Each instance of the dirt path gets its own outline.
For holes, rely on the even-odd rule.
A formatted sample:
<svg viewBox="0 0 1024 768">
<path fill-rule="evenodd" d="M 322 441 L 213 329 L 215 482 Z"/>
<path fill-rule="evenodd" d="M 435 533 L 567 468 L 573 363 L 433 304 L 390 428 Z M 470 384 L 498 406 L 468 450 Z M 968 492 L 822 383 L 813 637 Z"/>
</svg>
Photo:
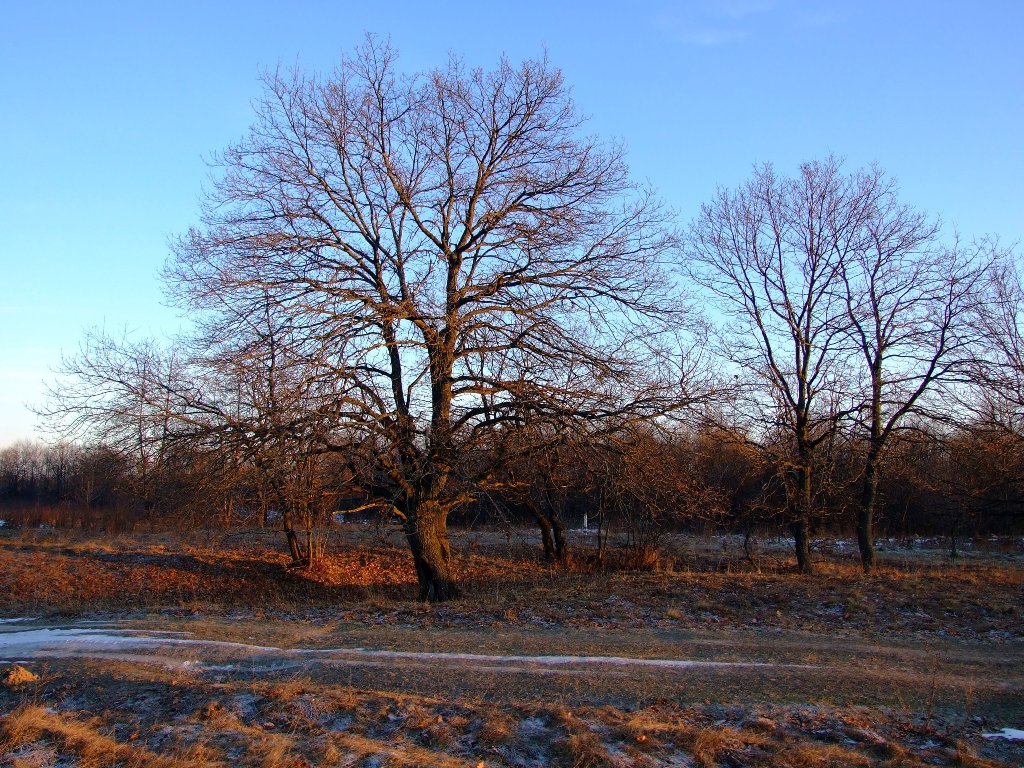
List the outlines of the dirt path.
<svg viewBox="0 0 1024 768">
<path fill-rule="evenodd" d="M 898 757 L 904 765 L 1017 765 L 1024 756 L 1017 742 L 984 738 L 983 733 L 1024 725 L 1024 648 L 1019 644 L 973 644 L 955 641 L 880 641 L 777 631 L 589 630 L 562 627 L 446 628 L 194 616 L 174 619 L 155 615 L 102 621 L 0 621 L 0 679 L 15 662 L 28 667 L 27 683 L 0 688 L 0 733 L 0 767 L 15 759 L 55 764 L 116 752 L 148 765 L 169 755 L 166 766 L 380 766 L 384 757 L 400 765 L 505 766 L 590 765 L 883 765 Z"/>
<path fill-rule="evenodd" d="M 9 623 L 0 625 L 0 661 L 78 659 L 164 666 L 217 682 L 251 679 L 301 679 L 320 684 L 432 695 L 521 701 L 553 698 L 568 703 L 639 705 L 666 700 L 683 703 L 822 702 L 838 705 L 890 706 L 906 710 L 961 711 L 1019 721 L 1024 717 L 1024 649 L 1020 645 L 986 646 L 950 642 L 921 644 L 868 642 L 789 633 L 588 631 L 519 629 L 501 632 L 370 627 L 342 623 L 319 625 L 291 622 L 138 619 L 105 623 Z"/>
</svg>

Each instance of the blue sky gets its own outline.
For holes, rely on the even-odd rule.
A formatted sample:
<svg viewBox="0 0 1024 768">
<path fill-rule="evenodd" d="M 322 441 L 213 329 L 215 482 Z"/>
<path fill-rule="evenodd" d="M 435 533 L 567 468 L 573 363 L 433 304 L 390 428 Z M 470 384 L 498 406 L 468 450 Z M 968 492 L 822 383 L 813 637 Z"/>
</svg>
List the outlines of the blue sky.
<svg viewBox="0 0 1024 768">
<path fill-rule="evenodd" d="M 325 72 L 368 31 L 390 37 L 408 71 L 433 67 L 455 52 L 472 65 L 491 66 L 503 52 L 513 61 L 544 53 L 562 69 L 593 134 L 625 142 L 635 176 L 649 181 L 686 222 L 719 186 L 743 182 L 756 162 L 772 162 L 782 171 L 830 152 L 847 158 L 849 169 L 875 162 L 900 181 L 903 200 L 936 215 L 967 238 L 991 232 L 1007 242 L 1024 241 L 1024 60 L 1021 48 L 1024 2 L 797 2 L 793 0 L 697 0 L 689 2 L 352 3 L 348 2 L 58 3 L 8 3 L 0 33 L 0 445 L 31 436 L 34 418 L 25 404 L 37 403 L 62 353 L 74 353 L 85 327 L 159 335 L 176 329 L 182 321 L 164 307 L 157 274 L 168 254 L 167 240 L 196 221 L 198 198 L 208 172 L 204 159 L 242 135 L 251 121 L 261 71 L 282 64 Z"/>
</svg>

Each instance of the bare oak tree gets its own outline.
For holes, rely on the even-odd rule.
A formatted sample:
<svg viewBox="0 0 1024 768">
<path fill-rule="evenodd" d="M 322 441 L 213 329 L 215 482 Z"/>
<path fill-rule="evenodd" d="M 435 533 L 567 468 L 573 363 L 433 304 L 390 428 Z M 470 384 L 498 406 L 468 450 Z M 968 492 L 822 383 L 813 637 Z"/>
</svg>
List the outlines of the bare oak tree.
<svg viewBox="0 0 1024 768">
<path fill-rule="evenodd" d="M 1011 423 L 1020 431 L 1024 425 L 1024 266 L 1014 249 L 1001 247 L 997 241 L 991 240 L 982 244 L 991 261 L 985 293 L 985 301 L 979 304 L 975 319 L 983 336 L 983 345 L 976 357 L 972 378 L 981 390 L 983 412 L 979 416 L 984 420 L 993 412 L 1003 415 L 995 421 Z"/>
<path fill-rule="evenodd" d="M 881 459 L 894 433 L 912 416 L 943 416 L 943 404 L 932 397 L 940 386 L 964 384 L 979 334 L 969 320 L 977 314 L 986 264 L 980 253 L 940 244 L 938 224 L 899 201 L 895 184 L 875 167 L 844 174 L 838 159 L 804 164 L 796 178 L 777 178 L 770 167 L 763 167 L 736 193 L 722 191 L 691 228 L 690 256 L 696 278 L 714 293 L 733 322 L 724 335 L 729 358 L 748 378 L 770 417 L 759 420 L 762 434 L 782 435 L 792 454 L 780 462 L 791 486 L 790 502 L 800 570 L 810 569 L 804 530 L 813 510 L 815 453 L 830 442 L 839 422 L 852 417 L 863 452 L 860 501 L 857 516 L 858 540 L 864 567 L 869 572 L 874 562 L 872 523 L 877 499 Z"/>
<path fill-rule="evenodd" d="M 843 174 L 837 159 L 803 164 L 794 178 L 779 177 L 769 165 L 758 167 L 751 179 L 735 191 L 721 190 L 691 225 L 686 254 L 693 278 L 709 291 L 728 320 L 722 331 L 722 352 L 748 384 L 751 413 L 758 414 L 752 429 L 767 438 L 781 433 L 785 453 L 778 458 L 787 489 L 788 516 L 794 536 L 799 571 L 813 572 L 809 543 L 809 527 L 815 515 L 813 473 L 816 452 L 844 414 L 840 398 L 847 354 L 846 313 L 838 293 L 848 252 L 857 245 L 857 227 L 865 203 L 863 190 Z"/>
<path fill-rule="evenodd" d="M 388 504 L 402 520 L 424 600 L 444 600 L 458 595 L 447 540 L 449 511 L 473 498 L 475 484 L 488 470 L 471 449 L 532 412 L 570 427 L 592 420 L 646 418 L 670 408 L 680 399 L 679 358 L 662 337 L 670 321 L 659 264 L 673 244 L 662 212 L 649 193 L 629 180 L 621 150 L 580 136 L 581 122 L 559 73 L 543 61 L 499 65 L 494 71 L 470 70 L 455 59 L 442 69 L 410 76 L 399 74 L 391 48 L 372 40 L 328 78 L 273 73 L 249 136 L 219 157 L 221 172 L 207 201 L 202 225 L 181 239 L 168 274 L 174 291 L 192 308 L 243 318 L 262 309 L 270 296 L 275 314 L 290 323 L 292 349 L 316 360 L 317 375 L 333 380 L 336 436 L 325 435 L 325 445 L 352 452 L 364 490 Z"/>
<path fill-rule="evenodd" d="M 855 223 L 859 243 L 849 251 L 842 270 L 842 289 L 847 308 L 850 339 L 859 359 L 856 422 L 864 442 L 861 497 L 857 517 L 858 544 L 865 573 L 871 570 L 875 561 L 873 523 L 883 455 L 895 432 L 912 416 L 938 416 L 947 409 L 942 402 L 928 402 L 938 387 L 966 382 L 975 346 L 981 337 L 972 322 L 981 301 L 985 261 L 957 246 L 945 247 L 938 242 L 939 228 L 923 214 L 899 202 L 894 183 L 874 168 L 850 176 L 865 200 Z"/>
</svg>

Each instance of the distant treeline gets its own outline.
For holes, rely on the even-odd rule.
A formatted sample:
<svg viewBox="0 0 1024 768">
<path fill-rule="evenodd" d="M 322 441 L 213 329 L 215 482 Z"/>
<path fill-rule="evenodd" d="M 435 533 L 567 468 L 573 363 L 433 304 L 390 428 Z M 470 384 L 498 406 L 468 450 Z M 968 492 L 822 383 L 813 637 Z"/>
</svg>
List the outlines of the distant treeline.
<svg viewBox="0 0 1024 768">
<path fill-rule="evenodd" d="M 655 547 L 661 533 L 683 530 L 768 535 L 786 531 L 786 467 L 767 461 L 765 451 L 738 432 L 711 427 L 671 432 L 640 430 L 614 445 L 576 443 L 517 460 L 483 492 L 457 509 L 451 522 L 461 525 L 539 524 L 554 557 L 556 530 L 588 524 L 628 535 L 638 548 Z M 267 526 L 303 528 L 330 525 L 343 512 L 349 521 L 391 512 L 354 483 L 346 458 L 335 452 L 318 455 L 303 503 L 289 511 L 275 487 L 286 479 L 270 477 L 256 466 L 202 453 L 125 454 L 106 447 L 83 447 L 25 441 L 0 450 L 0 517 L 7 526 L 48 526 L 113 531 L 153 528 Z M 876 528 L 879 537 L 1016 535 L 1024 532 L 1024 438 L 993 423 L 937 434 L 919 431 L 900 436 L 887 455 Z M 848 535 L 855 527 L 863 449 L 851 436 L 839 436 L 823 455 L 815 477 L 816 535 Z"/>
</svg>

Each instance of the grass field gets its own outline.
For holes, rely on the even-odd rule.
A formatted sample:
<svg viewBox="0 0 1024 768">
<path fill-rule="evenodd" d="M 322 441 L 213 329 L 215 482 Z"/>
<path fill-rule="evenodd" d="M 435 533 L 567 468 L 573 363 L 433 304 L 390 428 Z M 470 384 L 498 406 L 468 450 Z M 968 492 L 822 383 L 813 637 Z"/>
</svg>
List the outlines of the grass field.
<svg viewBox="0 0 1024 768">
<path fill-rule="evenodd" d="M 646 572 L 592 569 L 581 555 L 578 565 L 553 570 L 539 562 L 532 532 L 457 532 L 453 543 L 465 598 L 436 607 L 415 602 L 411 560 L 393 530 L 347 525 L 331 535 L 326 562 L 311 571 L 285 569 L 277 534 L 255 531 L 101 537 L 55 531 L 4 532 L 0 543 L 0 678 L 0 766 L 228 765 L 275 766 L 491 765 L 516 766 L 827 766 L 1022 765 L 1024 742 L 985 738 L 985 734 L 1024 726 L 1024 560 L 1019 542 L 978 542 L 954 562 L 937 546 L 888 547 L 877 573 L 865 577 L 843 543 L 819 542 L 818 576 L 794 576 L 783 543 L 765 542 L 756 564 L 747 562 L 733 539 L 680 537 L 670 542 L 657 568 Z"/>
</svg>

